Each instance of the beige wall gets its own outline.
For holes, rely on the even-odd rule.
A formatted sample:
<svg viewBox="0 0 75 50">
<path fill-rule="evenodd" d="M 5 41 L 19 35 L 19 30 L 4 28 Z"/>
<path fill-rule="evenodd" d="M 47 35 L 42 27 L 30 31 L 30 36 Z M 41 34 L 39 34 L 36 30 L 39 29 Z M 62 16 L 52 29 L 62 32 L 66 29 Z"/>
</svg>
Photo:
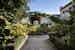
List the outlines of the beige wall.
<svg viewBox="0 0 75 50">
<path fill-rule="evenodd" d="M 68 6 L 60 11 L 60 15 L 61 15 L 60 19 L 68 19 L 68 17 L 69 15 L 70 17 L 69 12 L 66 12 L 71 10 L 73 5 L 72 4 Z M 71 9 L 70 10 L 70 8 L 71 8 Z M 63 12 L 64 12 L 64 13 L 63 14 Z"/>
</svg>

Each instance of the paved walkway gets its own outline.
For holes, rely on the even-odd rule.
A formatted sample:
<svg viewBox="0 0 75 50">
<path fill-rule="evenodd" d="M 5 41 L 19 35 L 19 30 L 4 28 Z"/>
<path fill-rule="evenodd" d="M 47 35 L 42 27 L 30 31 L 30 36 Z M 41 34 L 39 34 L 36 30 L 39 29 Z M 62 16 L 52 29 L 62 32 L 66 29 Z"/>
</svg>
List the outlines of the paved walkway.
<svg viewBox="0 0 75 50">
<path fill-rule="evenodd" d="M 22 50 L 56 50 L 56 49 L 53 44 L 49 41 L 48 40 L 49 36 L 48 38 L 48 35 L 36 35 L 38 36 L 35 35 L 33 36 L 29 36 L 28 42 L 25 44 L 24 45 L 21 49 Z"/>
</svg>

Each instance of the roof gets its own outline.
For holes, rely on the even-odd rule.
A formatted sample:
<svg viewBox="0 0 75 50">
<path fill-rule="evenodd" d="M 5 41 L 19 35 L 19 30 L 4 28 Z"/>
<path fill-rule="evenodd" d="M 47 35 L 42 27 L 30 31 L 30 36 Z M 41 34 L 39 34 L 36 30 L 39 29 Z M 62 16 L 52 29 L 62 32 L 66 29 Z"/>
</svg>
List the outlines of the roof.
<svg viewBox="0 0 75 50">
<path fill-rule="evenodd" d="M 72 4 L 72 2 L 70 2 L 63 7 L 62 6 L 60 10 L 62 10 Z"/>
</svg>

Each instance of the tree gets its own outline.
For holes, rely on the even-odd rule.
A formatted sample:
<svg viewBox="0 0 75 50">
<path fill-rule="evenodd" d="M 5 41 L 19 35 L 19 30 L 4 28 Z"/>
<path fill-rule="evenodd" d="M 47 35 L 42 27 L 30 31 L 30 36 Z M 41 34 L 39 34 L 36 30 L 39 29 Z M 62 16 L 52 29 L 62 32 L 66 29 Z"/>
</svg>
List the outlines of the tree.
<svg viewBox="0 0 75 50">
<path fill-rule="evenodd" d="M 4 50 L 4 49 L 1 49 L 1 47 L 4 45 L 6 46 L 8 44 L 9 45 L 10 43 L 14 43 L 14 41 L 12 40 L 13 39 L 13 35 L 11 34 L 10 29 L 6 28 L 7 24 L 6 23 L 7 20 L 10 23 L 11 26 L 13 24 L 13 21 L 15 18 L 16 17 L 16 14 L 18 11 L 20 12 L 19 10 L 20 8 L 23 8 L 24 4 L 27 4 L 25 3 L 26 2 L 26 0 L 0 0 L 0 50 Z M 7 48 L 6 50 L 8 50 Z M 9 50 L 11 50 L 10 48 Z M 21 9 L 24 10 L 24 9 Z M 1 18 L 1 17 L 3 17 Z M 4 18 L 2 19 L 2 18 Z M 22 12 L 23 13 L 23 12 Z M 9 37 L 10 37 L 10 38 Z M 13 49 L 13 48 L 12 48 Z"/>
<path fill-rule="evenodd" d="M 74 50 L 73 49 L 75 50 L 75 4 L 75 0 L 70 1 L 72 2 L 72 7 L 73 5 L 72 10 L 69 11 L 69 12 L 71 16 L 70 15 L 70 20 L 68 21 L 64 21 L 67 23 L 65 24 L 69 26 L 68 29 L 71 29 L 65 33 L 68 33 L 69 34 L 69 38 L 70 36 L 68 43 L 69 41 L 69 48 L 73 48 L 70 50 Z"/>
<path fill-rule="evenodd" d="M 21 12 L 18 14 L 22 14 L 22 17 L 24 15 L 26 10 L 25 10 L 27 7 L 27 0 L 0 0 L 0 15 L 8 17 L 6 16 L 10 16 L 9 19 L 13 14 L 13 17 L 17 16 L 17 12 Z M 23 12 L 18 11 L 21 9 Z"/>
<path fill-rule="evenodd" d="M 59 17 L 50 16 L 50 19 L 54 22 L 60 24 L 64 24 L 64 21 L 58 18 Z"/>
<path fill-rule="evenodd" d="M 74 8 L 75 4 L 75 0 L 72 0 L 72 2 L 73 8 L 71 12 L 70 10 L 71 17 L 71 21 L 70 19 L 71 23 L 70 26 L 71 24 L 70 31 L 70 38 L 71 36 L 70 41 L 70 46 L 71 44 L 72 48 L 74 48 L 74 50 L 75 50 L 75 7 Z"/>
<path fill-rule="evenodd" d="M 25 2 L 25 0 L 0 0 L 0 9 L 4 9 L 8 11 L 12 10 L 12 11 L 17 8 L 17 10 L 20 6 L 21 8 L 21 4 L 22 6 Z M 17 4 L 16 5 L 16 3 L 17 3 Z"/>
</svg>

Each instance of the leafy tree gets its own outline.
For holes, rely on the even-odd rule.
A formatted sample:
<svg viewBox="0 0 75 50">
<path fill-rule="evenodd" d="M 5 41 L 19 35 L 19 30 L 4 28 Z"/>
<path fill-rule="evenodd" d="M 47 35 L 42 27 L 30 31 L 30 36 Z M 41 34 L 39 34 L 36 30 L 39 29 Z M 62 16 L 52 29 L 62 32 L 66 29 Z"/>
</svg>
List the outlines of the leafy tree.
<svg viewBox="0 0 75 50">
<path fill-rule="evenodd" d="M 1 49 L 1 48 L 3 45 L 7 45 L 7 44 L 15 42 L 12 39 L 13 39 L 13 36 L 10 31 L 12 31 L 9 29 L 5 27 L 8 25 L 6 24 L 6 19 L 8 22 L 10 22 L 10 25 L 12 25 L 13 24 L 13 21 L 17 15 L 16 14 L 18 11 L 20 12 L 19 9 L 23 8 L 23 6 L 27 3 L 25 3 L 26 2 L 26 0 L 0 0 L 0 50 L 4 50 L 4 49 Z M 3 19 L 1 18 L 2 15 Z M 11 50 L 10 48 L 9 50 Z M 24 9 L 21 9 L 24 10 Z M 5 49 L 8 50 L 8 49 Z M 6 37 L 8 37 L 6 38 Z M 9 38 L 9 37 L 11 37 Z M 12 38 L 10 39 L 10 38 Z M 1 37 L 2 37 L 2 38 Z"/>
<path fill-rule="evenodd" d="M 8 15 L 9 17 L 8 16 L 9 20 L 11 16 L 12 19 L 11 20 L 14 18 L 17 18 L 14 16 L 18 16 L 17 13 L 17 12 L 21 12 L 18 14 L 23 14 L 20 16 L 23 16 L 25 11 L 26 10 L 24 10 L 27 6 L 27 1 L 25 0 L 0 0 L 0 15 L 5 16 L 6 16 L 6 19 Z M 22 10 L 24 12 L 19 11 Z M 23 9 L 23 8 L 24 8 L 24 9 Z"/>
<path fill-rule="evenodd" d="M 74 49 L 75 50 L 75 7 L 72 7 L 74 8 L 71 10 L 74 10 L 70 12 L 71 16 L 71 21 L 70 19 L 71 23 L 70 26 L 71 24 L 70 31 L 70 38 L 71 36 L 70 40 L 70 44 Z M 72 0 L 72 2 L 73 6 L 75 6 L 75 0 Z"/>
<path fill-rule="evenodd" d="M 71 14 L 70 19 L 69 21 L 65 21 L 67 26 L 68 25 L 69 25 L 68 29 L 71 29 L 65 33 L 68 33 L 70 38 L 68 42 L 69 42 L 69 46 L 73 47 L 71 48 L 74 48 L 70 50 L 75 50 L 75 8 L 75 7 L 72 7 L 72 10 L 70 12 L 70 16 Z M 70 1 L 72 2 L 72 5 L 75 6 L 75 1 L 75 0 Z"/>
<path fill-rule="evenodd" d="M 60 24 L 64 24 L 64 21 L 58 18 L 59 17 L 50 16 L 50 19 L 54 22 Z"/>
<path fill-rule="evenodd" d="M 12 11 L 16 8 L 18 8 L 22 5 L 24 4 L 25 0 L 0 0 L 0 9 L 4 9 L 8 11 L 12 10 Z M 16 3 L 17 3 L 17 4 L 16 5 Z"/>
</svg>

